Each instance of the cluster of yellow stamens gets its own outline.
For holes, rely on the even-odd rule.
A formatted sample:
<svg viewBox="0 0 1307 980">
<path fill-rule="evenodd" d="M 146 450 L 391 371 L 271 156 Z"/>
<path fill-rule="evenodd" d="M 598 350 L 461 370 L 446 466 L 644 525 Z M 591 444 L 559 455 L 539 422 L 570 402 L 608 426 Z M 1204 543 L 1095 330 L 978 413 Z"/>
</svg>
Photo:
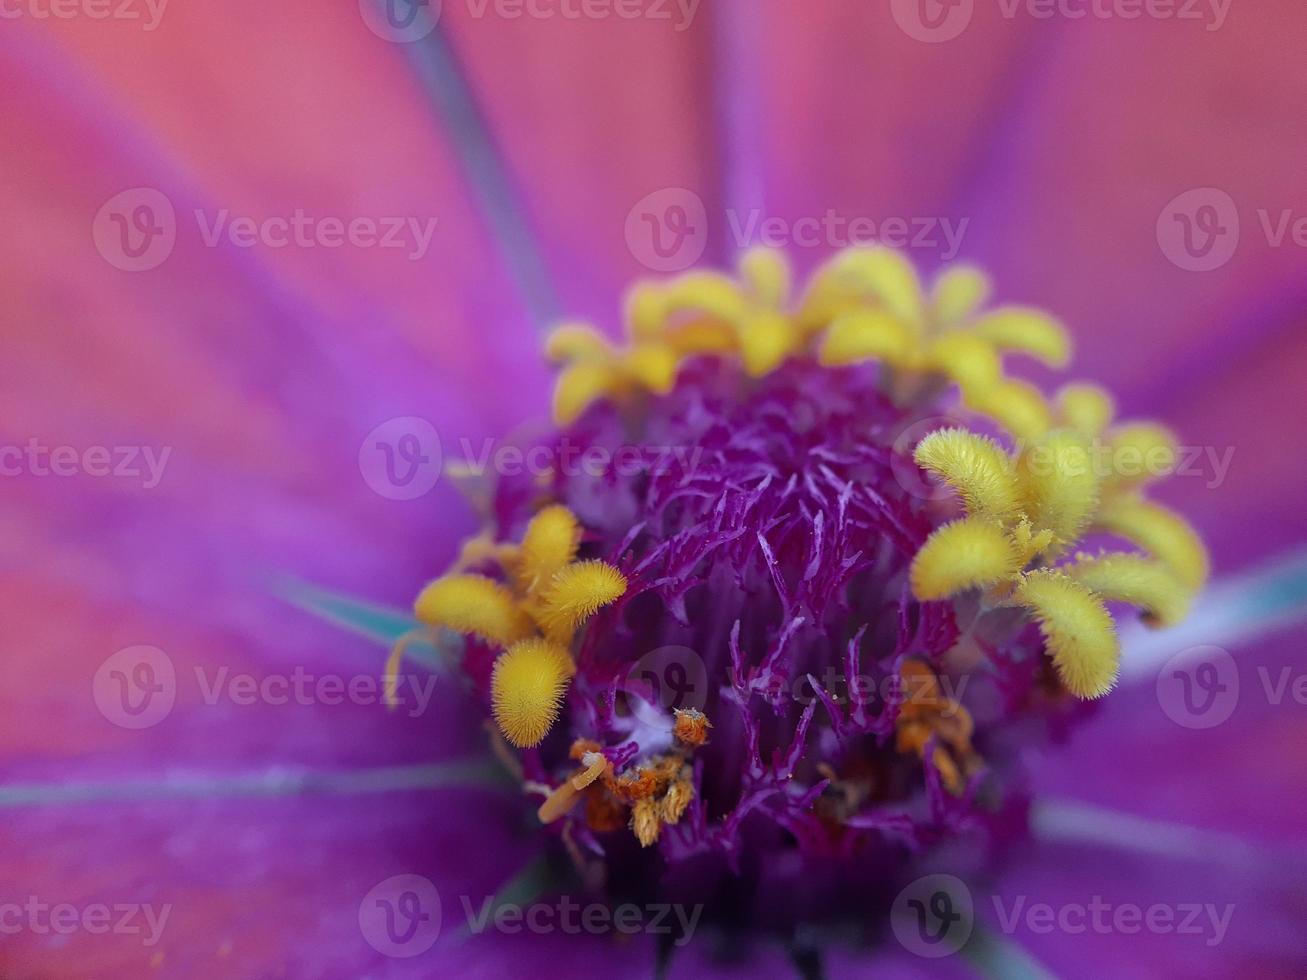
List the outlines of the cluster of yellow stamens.
<svg viewBox="0 0 1307 980">
<path fill-rule="evenodd" d="M 506 740 L 519 748 L 539 745 L 557 718 L 569 682 L 575 671 L 570 649 L 576 631 L 594 612 L 625 594 L 627 582 L 619 570 L 600 560 L 576 561 L 582 531 L 574 515 L 562 505 L 546 506 L 530 521 L 520 545 L 501 544 L 479 549 L 474 557 L 497 564 L 504 580 L 461 571 L 434 580 L 415 599 L 415 616 L 425 624 L 474 635 L 504 649 L 495 662 L 491 685 L 493 715 Z"/>
<path fill-rule="evenodd" d="M 582 769 L 550 792 L 537 813 L 542 823 L 550 823 L 567 814 L 583 796 L 586 801 L 586 823 L 593 831 L 614 831 L 626 823 L 643 846 L 650 846 L 657 841 L 664 826 L 677 824 L 694 798 L 689 759 L 694 751 L 706 743 L 710 723 L 705 715 L 695 708 L 675 711 L 674 733 L 675 745 L 671 751 L 645 760 L 618 776 L 603 755 L 597 742 L 579 738 L 570 749 L 571 758 L 580 763 Z"/>
<path fill-rule="evenodd" d="M 1150 625 L 1166 625 L 1180 619 L 1207 575 L 1207 560 L 1200 540 L 1181 518 L 1139 494 L 1144 481 L 1173 467 L 1177 450 L 1168 430 L 1147 422 L 1111 427 L 1114 410 L 1110 396 L 1091 384 L 1068 384 L 1050 404 L 1032 384 L 1004 375 L 1004 355 L 1025 354 L 1058 368 L 1070 360 L 1070 339 L 1060 323 L 1038 310 L 1010 305 L 984 311 L 991 287 L 984 274 L 964 264 L 947 268 L 926 290 L 912 264 L 901 254 L 883 247 L 855 247 L 836 256 L 816 272 L 797 301 L 791 302 L 791 271 L 781 253 L 759 247 L 742 254 L 737 277 L 697 270 L 660 283 L 639 283 L 630 291 L 626 306 L 627 346 L 614 346 L 590 325 L 559 326 L 546 343 L 550 358 L 566 365 L 557 382 L 553 411 L 559 424 L 570 423 L 595 401 L 669 392 L 683 360 L 706 353 L 738 356 L 748 376 L 763 377 L 792 357 L 810 357 L 831 368 L 875 360 L 885 365 L 886 391 L 901 401 L 931 393 L 931 380 L 956 383 L 963 408 L 997 422 L 1022 449 L 1011 454 L 993 441 L 961 429 L 938 432 L 922 442 L 915 458 L 961 494 L 968 516 L 935 531 L 913 564 L 911 581 L 919 599 L 943 599 L 969 589 L 987 588 L 991 602 L 1022 606 L 1039 622 L 1064 685 L 1079 697 L 1097 697 L 1109 691 L 1117 675 L 1118 645 L 1104 599 L 1141 605 Z M 1051 568 L 1086 531 L 1103 531 L 1134 542 L 1144 553 L 1083 555 Z M 1132 468 L 1096 466 L 1101 449 L 1114 461 L 1126 455 L 1149 464 Z"/>
<path fill-rule="evenodd" d="M 1203 583 L 1208 565 L 1197 535 L 1173 512 L 1143 499 L 1135 482 L 1098 467 L 1089 434 L 1070 426 L 1054 429 L 1012 454 L 991 439 L 962 429 L 940 429 L 919 442 L 915 461 L 958 493 L 967 516 L 935 529 L 916 556 L 909 572 L 914 595 L 923 600 L 944 599 L 971 589 L 988 589 L 985 598 L 992 604 L 1024 607 L 1039 624 L 1058 673 L 1068 690 L 1080 697 L 1099 697 L 1112 688 L 1118 672 L 1119 651 L 1114 624 L 1103 600 L 1118 601 L 1140 606 L 1149 625 L 1168 626 L 1184 617 L 1193 594 Z M 1106 532 L 1133 542 L 1145 552 L 1082 553 L 1053 566 L 1086 531 Z M 1108 452 L 1127 441 L 1136 445 L 1147 439 L 1175 450 L 1160 426 L 1125 426 L 1107 435 Z"/>
<path fill-rule="evenodd" d="M 980 312 L 989 294 L 988 280 L 976 269 L 959 265 L 942 272 L 927 294 L 910 262 L 892 249 L 870 247 L 845 250 L 816 272 L 797 303 L 791 303 L 791 272 L 781 252 L 759 247 L 742 254 L 737 280 L 722 273 L 694 271 L 661 283 L 637 283 L 628 296 L 625 321 L 629 344 L 619 348 L 588 324 L 566 324 L 557 328 L 545 344 L 550 359 L 565 364 L 555 389 L 554 414 L 560 424 L 570 423 L 595 401 L 606 398 L 624 400 L 643 390 L 660 395 L 672 389 L 681 361 L 700 354 L 735 354 L 751 377 L 765 376 L 796 355 L 813 356 L 828 367 L 878 360 L 895 370 L 895 394 L 905 394 L 933 375 L 958 383 L 968 408 L 997 419 L 1019 438 L 1030 438 L 1049 428 L 1050 416 L 1038 389 L 1003 375 L 1002 354 L 1025 353 L 1056 367 L 1066 364 L 1071 350 L 1066 332 L 1058 322 L 1036 310 L 1011 306 Z"/>
<path fill-rule="evenodd" d="M 958 795 L 964 788 L 966 779 L 976 772 L 982 764 L 971 743 L 974 726 L 970 713 L 956 700 L 942 694 L 935 672 L 922 660 L 913 658 L 905 661 L 900 671 L 907 695 L 896 719 L 896 746 L 899 752 L 914 753 L 924 760 L 932 736 L 936 741 L 932 761 L 947 789 Z"/>
</svg>

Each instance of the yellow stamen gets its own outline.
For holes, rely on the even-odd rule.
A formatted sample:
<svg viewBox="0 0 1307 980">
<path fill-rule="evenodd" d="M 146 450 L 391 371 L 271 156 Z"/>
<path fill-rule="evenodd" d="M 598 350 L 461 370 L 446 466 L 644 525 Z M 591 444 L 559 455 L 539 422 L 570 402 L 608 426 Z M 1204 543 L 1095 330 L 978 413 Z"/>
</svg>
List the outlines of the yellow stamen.
<svg viewBox="0 0 1307 980">
<path fill-rule="evenodd" d="M 1156 423 L 1138 422 L 1116 426 L 1109 434 L 1112 464 L 1111 483 L 1115 486 L 1130 488 L 1172 474 L 1176 468 L 1178 457 L 1177 439 L 1169 429 Z"/>
<path fill-rule="evenodd" d="M 579 798 L 579 794 L 598 779 L 610 767 L 607 760 L 600 752 L 586 752 L 581 759 L 586 768 L 567 780 L 550 794 L 538 809 L 538 819 L 545 824 L 552 823 L 571 810 Z"/>
<path fill-rule="evenodd" d="M 1106 694 L 1115 684 L 1119 671 L 1119 648 L 1114 624 L 1103 602 L 1083 584 L 1056 570 L 1041 570 L 1023 576 L 1013 596 L 1015 602 L 1029 609 L 1038 623 L 1059 676 L 1068 690 L 1079 698 L 1097 698 Z"/>
<path fill-rule="evenodd" d="M 570 425 L 593 403 L 620 390 L 621 375 L 611 363 L 604 361 L 581 360 L 573 363 L 561 372 L 556 382 L 553 400 L 553 416 L 558 425 Z"/>
<path fill-rule="evenodd" d="M 627 584 L 626 579 L 619 570 L 600 560 L 591 560 L 571 564 L 556 572 L 542 596 L 539 613 L 539 621 L 551 637 L 570 639 L 571 633 L 599 609 L 613 602 L 626 592 Z"/>
<path fill-rule="evenodd" d="M 987 301 L 990 291 L 990 283 L 984 273 L 974 267 L 963 265 L 955 265 L 944 271 L 937 279 L 932 290 L 931 311 L 936 322 L 945 325 L 956 324 L 968 318 Z"/>
<path fill-rule="evenodd" d="M 961 428 L 950 428 L 929 433 L 916 447 L 914 458 L 919 465 L 937 475 L 962 497 L 969 515 L 1004 521 L 1016 515 L 1021 503 L 1020 490 L 1012 460 L 1006 452 L 993 440 Z"/>
<path fill-rule="evenodd" d="M 819 352 L 819 362 L 825 366 L 839 366 L 857 363 L 873 358 L 881 359 L 894 366 L 908 366 L 914 357 L 915 339 L 911 331 L 898 319 L 882 310 L 859 310 L 843 314 L 835 320 L 823 338 Z"/>
<path fill-rule="evenodd" d="M 587 324 L 567 323 L 553 329 L 546 340 L 545 352 L 550 361 L 557 363 L 583 359 L 606 359 L 612 355 L 612 347 L 598 330 Z"/>
<path fill-rule="evenodd" d="M 948 376 L 958 384 L 964 392 L 971 391 L 981 392 L 989 389 L 1000 381 L 1002 374 L 1002 365 L 993 345 L 987 341 L 971 333 L 956 331 L 943 335 L 930 346 L 929 362 L 932 367 Z"/>
<path fill-rule="evenodd" d="M 911 325 L 920 324 L 924 317 L 924 306 L 920 281 L 912 263 L 900 252 L 884 247 L 857 247 L 846 250 L 831 263 L 841 281 L 859 291 L 873 296 L 893 315 Z"/>
<path fill-rule="evenodd" d="M 571 511 L 559 504 L 543 508 L 529 523 L 523 538 L 516 568 L 516 581 L 523 592 L 534 592 L 543 584 L 551 580 L 555 573 L 575 559 L 581 535 L 580 526 Z"/>
<path fill-rule="evenodd" d="M 1167 566 L 1186 588 L 1196 592 L 1205 583 L 1209 569 L 1208 557 L 1202 541 L 1186 521 L 1167 507 L 1134 496 L 1118 496 L 1104 501 L 1095 519 L 1095 525 L 1099 528 L 1128 540 L 1147 551 Z"/>
<path fill-rule="evenodd" d="M 1100 386 L 1084 383 L 1071 383 L 1060 388 L 1055 396 L 1059 417 L 1062 423 L 1075 429 L 1084 435 L 1092 438 L 1102 433 L 1111 422 L 1115 412 L 1115 404 L 1110 394 Z"/>
<path fill-rule="evenodd" d="M 506 645 L 531 635 L 533 631 L 530 619 L 519 610 L 512 594 L 504 585 L 480 575 L 451 575 L 432 581 L 415 600 L 415 615 L 421 622 L 434 626 L 444 626 L 461 633 L 473 633 L 491 642 Z"/>
<path fill-rule="evenodd" d="M 1027 448 L 1020 456 L 1017 466 L 1026 511 L 1036 527 L 1051 530 L 1058 544 L 1065 546 L 1079 537 L 1097 504 L 1099 480 L 1093 466 L 1088 443 L 1083 436 L 1069 430 L 1061 430 L 1051 433 Z"/>
<path fill-rule="evenodd" d="M 971 326 L 971 332 L 994 345 L 999 350 L 1026 353 L 1054 367 L 1065 367 L 1071 357 L 1071 342 L 1065 327 L 1051 316 L 1038 310 L 1020 307 L 1002 307 L 981 317 Z"/>
<path fill-rule="evenodd" d="M 739 345 L 746 373 L 751 377 L 762 377 L 776 369 L 795 348 L 797 341 L 797 336 L 788 318 L 776 312 L 765 312 L 752 316 L 739 329 Z"/>
<path fill-rule="evenodd" d="M 784 307 L 788 301 L 791 287 L 791 275 L 789 265 L 784 256 L 779 250 L 763 247 L 754 247 L 745 252 L 739 260 L 740 275 L 759 304 L 768 308 L 778 310 Z"/>
<path fill-rule="evenodd" d="M 1042 437 L 1052 425 L 1051 414 L 1040 391 L 1031 384 L 1018 380 L 1006 379 L 987 389 L 970 391 L 964 390 L 964 404 L 974 411 L 998 421 L 1013 436 L 1020 440 L 1033 440 Z"/>
<path fill-rule="evenodd" d="M 1020 556 L 1014 543 L 999 525 L 980 518 L 968 518 L 938 527 L 928 538 L 913 560 L 910 570 L 910 580 L 913 594 L 922 601 L 943 599 L 969 589 L 987 587 L 1012 578 L 1020 569 Z"/>
<path fill-rule="evenodd" d="M 656 394 L 667 394 L 674 387 L 678 365 L 676 353 L 672 348 L 663 343 L 643 343 L 635 346 L 623 357 L 623 365 L 628 373 L 645 388 Z"/>
<path fill-rule="evenodd" d="M 1143 609 L 1143 620 L 1152 627 L 1173 626 L 1184 618 L 1188 610 L 1191 595 L 1170 570 L 1158 561 L 1127 553 L 1110 553 L 1094 557 L 1081 556 L 1063 570 L 1105 599 L 1130 603 Z"/>
<path fill-rule="evenodd" d="M 661 822 L 659 816 L 659 807 L 655 800 L 647 798 L 636 801 L 632 807 L 631 828 L 643 848 L 650 846 L 658 840 L 661 829 Z"/>
<path fill-rule="evenodd" d="M 517 748 L 533 747 L 541 742 L 557 718 L 568 683 L 574 672 L 574 667 L 567 649 L 544 639 L 532 638 L 515 643 L 496 659 L 491 680 L 492 709 L 495 720 L 505 738 Z"/>
</svg>

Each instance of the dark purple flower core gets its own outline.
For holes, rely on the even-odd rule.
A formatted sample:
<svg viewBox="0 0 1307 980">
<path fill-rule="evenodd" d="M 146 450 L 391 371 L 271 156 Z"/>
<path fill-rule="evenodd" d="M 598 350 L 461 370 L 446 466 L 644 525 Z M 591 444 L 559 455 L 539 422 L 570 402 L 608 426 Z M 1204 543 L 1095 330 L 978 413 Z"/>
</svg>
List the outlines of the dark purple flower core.
<svg viewBox="0 0 1307 980">
<path fill-rule="evenodd" d="M 1026 831 L 1027 797 L 1020 759 L 1024 747 L 1062 737 L 1068 723 L 1091 709 L 1067 695 L 1051 670 L 1038 630 L 1015 611 L 980 612 L 976 598 L 920 603 L 907 587 L 908 566 L 931 531 L 958 514 L 958 504 L 931 492 L 910 456 L 939 407 L 900 409 L 881 393 L 873 365 L 831 370 L 798 358 L 763 379 L 749 378 L 729 360 L 699 359 L 685 364 L 672 394 L 643 402 L 637 412 L 599 404 L 546 442 L 553 459 L 568 460 L 546 483 L 526 477 L 500 479 L 493 506 L 501 539 L 517 541 L 543 502 L 562 503 L 585 528 L 580 554 L 618 566 L 630 582 L 625 596 L 590 619 L 574 646 L 576 670 L 561 716 L 543 743 L 520 753 L 525 780 L 553 788 L 580 771 L 585 751 L 601 751 L 613 767 L 583 791 L 579 805 L 539 831 L 560 862 L 575 869 L 583 886 L 619 900 L 703 903 L 702 922 L 726 937 L 766 931 L 794 943 L 815 935 L 865 940 L 881 929 L 897 890 L 946 854 L 948 869 L 983 876 Z M 472 639 L 464 666 L 485 691 L 496 649 Z"/>
</svg>

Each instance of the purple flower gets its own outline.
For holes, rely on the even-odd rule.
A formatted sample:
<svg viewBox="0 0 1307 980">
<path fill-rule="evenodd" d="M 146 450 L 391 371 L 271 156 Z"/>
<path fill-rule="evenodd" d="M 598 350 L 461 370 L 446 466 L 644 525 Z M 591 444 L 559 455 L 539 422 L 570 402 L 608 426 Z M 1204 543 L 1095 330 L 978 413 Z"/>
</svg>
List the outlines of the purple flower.
<svg viewBox="0 0 1307 980">
<path fill-rule="evenodd" d="M 177 5 L 135 18 L 21 9 L 0 37 L 5 214 L 4 489 L 6 692 L 0 795 L 7 809 L 0 972 L 7 976 L 497 976 L 512 970 L 730 972 L 861 974 L 1016 971 L 1300 975 L 1303 901 L 1298 626 L 1302 605 L 1302 458 L 1287 448 L 1303 371 L 1294 120 L 1303 92 L 1292 3 L 1187 16 L 1046 17 L 1025 5 L 974 5 L 956 38 L 916 38 L 904 6 L 832 1 L 813 8 L 714 2 L 679 20 L 514 15 L 500 6 L 446 3 L 423 37 L 397 45 L 371 9 Z M 947 653 L 968 598 L 920 602 L 901 587 L 922 542 L 961 512 L 951 494 L 921 496 L 898 392 L 874 392 L 875 365 L 815 369 L 796 362 L 750 382 L 730 358 L 687 363 L 674 390 L 650 403 L 639 440 L 607 399 L 555 432 L 540 429 L 550 380 L 532 330 L 562 312 L 611 323 L 625 284 L 682 262 L 727 268 L 742 247 L 775 241 L 805 276 L 846 244 L 854 226 L 903 243 L 926 272 L 959 257 L 983 265 L 1008 297 L 1058 313 L 1077 341 L 1076 374 L 1110 385 L 1125 417 L 1163 418 L 1197 454 L 1157 495 L 1202 531 L 1215 574 L 1183 625 L 1157 633 L 1123 623 L 1120 685 L 1092 706 L 1066 697 L 1036 627 L 970 638 L 975 661 L 958 670 Z M 578 558 L 612 563 L 629 587 L 584 624 L 560 714 L 539 747 L 492 756 L 494 644 L 423 649 L 400 669 L 396 710 L 383 711 L 382 650 L 413 624 L 402 608 L 481 528 L 452 479 L 489 446 L 497 542 L 518 543 L 545 498 L 565 503 L 585 529 Z M 661 756 L 658 843 L 644 849 L 628 827 L 633 808 L 597 776 L 622 827 L 595 830 L 582 803 L 545 826 L 535 815 L 545 793 L 590 767 L 568 754 L 581 738 L 598 742 L 614 782 Z M 643 447 L 543 490 L 499 449 L 542 445 L 554 452 Z M 663 728 L 698 669 L 670 646 L 702 660 L 706 743 L 696 747 Z M 966 750 L 955 711 L 918 712 L 909 692 L 931 686 L 975 722 Z M 960 954 L 931 960 L 939 939 L 970 902 L 972 935 Z M 511 756 L 538 793 L 503 775 Z"/>
</svg>

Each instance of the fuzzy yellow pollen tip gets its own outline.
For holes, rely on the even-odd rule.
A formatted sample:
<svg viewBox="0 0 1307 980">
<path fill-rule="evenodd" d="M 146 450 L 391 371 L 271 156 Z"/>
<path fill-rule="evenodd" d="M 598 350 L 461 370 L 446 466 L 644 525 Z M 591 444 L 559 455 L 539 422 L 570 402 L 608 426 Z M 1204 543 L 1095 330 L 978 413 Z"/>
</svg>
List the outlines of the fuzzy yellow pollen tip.
<svg viewBox="0 0 1307 980">
<path fill-rule="evenodd" d="M 496 660 L 491 679 L 492 708 L 495 721 L 506 739 L 517 748 L 528 748 L 539 744 L 556 721 L 567 686 L 574 672 L 574 666 L 567 650 L 559 645 L 543 639 L 526 639 L 511 646 Z"/>
</svg>

